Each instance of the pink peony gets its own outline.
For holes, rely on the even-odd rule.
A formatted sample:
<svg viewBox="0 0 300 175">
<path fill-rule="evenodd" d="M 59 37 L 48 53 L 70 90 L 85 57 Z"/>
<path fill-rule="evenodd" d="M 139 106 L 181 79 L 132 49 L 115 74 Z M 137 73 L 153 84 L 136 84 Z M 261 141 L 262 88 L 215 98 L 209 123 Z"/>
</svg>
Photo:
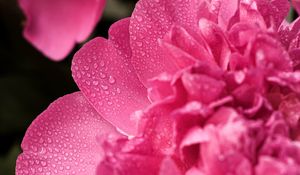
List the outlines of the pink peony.
<svg viewBox="0 0 300 175">
<path fill-rule="evenodd" d="M 91 33 L 101 15 L 105 5 L 105 0 L 18 0 L 20 6 L 26 17 L 25 28 L 23 34 L 24 36 L 29 42 L 46 56 L 53 60 L 58 61 L 66 57 L 73 47 L 74 47 L 75 43 L 84 41 Z"/>
<path fill-rule="evenodd" d="M 227 174 L 242 175 L 300 175 L 300 95 L 299 18 L 290 24 L 285 19 L 290 8 L 288 0 L 265 1 L 257 0 L 214 0 L 210 1 L 202 0 L 139 0 L 131 18 L 126 18 L 112 25 L 109 32 L 109 39 L 96 38 L 83 46 L 74 56 L 72 67 L 73 78 L 81 91 L 62 97 L 56 101 L 32 123 L 25 135 L 22 145 L 23 153 L 17 158 L 16 175 L 33 174 L 47 174 L 148 175 L 223 175 Z"/>
</svg>

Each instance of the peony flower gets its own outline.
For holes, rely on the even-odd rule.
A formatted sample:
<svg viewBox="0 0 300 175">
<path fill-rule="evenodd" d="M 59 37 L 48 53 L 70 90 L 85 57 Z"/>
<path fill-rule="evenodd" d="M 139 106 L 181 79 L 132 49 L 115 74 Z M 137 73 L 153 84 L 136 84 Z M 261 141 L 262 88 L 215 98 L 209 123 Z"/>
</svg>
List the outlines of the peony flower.
<svg viewBox="0 0 300 175">
<path fill-rule="evenodd" d="M 285 19 L 290 8 L 289 2 L 284 0 L 265 1 L 255 0 L 213 1 L 195 0 L 186 1 L 178 0 L 140 0 L 137 4 L 132 16 L 117 22 L 110 27 L 108 39 L 96 38 L 84 45 L 74 56 L 72 67 L 72 73 L 80 91 L 63 97 L 51 104 L 29 127 L 22 142 L 23 153 L 17 159 L 16 174 L 76 174 L 157 175 L 222 175 L 226 174 L 245 175 L 298 175 L 300 171 L 300 79 L 298 46 L 299 34 L 298 19 L 289 24 Z"/>
<path fill-rule="evenodd" d="M 88 37 L 99 20 L 105 5 L 105 0 L 84 0 L 86 1 L 78 0 L 18 0 L 19 4 L 26 17 L 25 28 L 23 32 L 24 37 L 36 48 L 46 56 L 55 61 L 61 60 L 67 56 L 76 43 L 84 41 Z"/>
</svg>

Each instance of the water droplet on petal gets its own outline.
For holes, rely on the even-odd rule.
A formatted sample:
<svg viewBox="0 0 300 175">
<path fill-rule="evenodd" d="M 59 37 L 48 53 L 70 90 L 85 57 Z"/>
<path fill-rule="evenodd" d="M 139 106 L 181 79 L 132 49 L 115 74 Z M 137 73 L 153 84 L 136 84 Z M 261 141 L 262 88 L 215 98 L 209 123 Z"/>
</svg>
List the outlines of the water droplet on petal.
<svg viewBox="0 0 300 175">
<path fill-rule="evenodd" d="M 93 85 L 97 86 L 99 83 L 98 81 L 93 81 Z"/>
<path fill-rule="evenodd" d="M 116 83 L 115 82 L 115 78 L 111 76 L 109 76 L 109 80 L 108 80 L 110 84 Z"/>
<path fill-rule="evenodd" d="M 108 88 L 109 87 L 105 85 L 101 85 L 101 87 L 103 90 L 107 90 Z"/>
</svg>

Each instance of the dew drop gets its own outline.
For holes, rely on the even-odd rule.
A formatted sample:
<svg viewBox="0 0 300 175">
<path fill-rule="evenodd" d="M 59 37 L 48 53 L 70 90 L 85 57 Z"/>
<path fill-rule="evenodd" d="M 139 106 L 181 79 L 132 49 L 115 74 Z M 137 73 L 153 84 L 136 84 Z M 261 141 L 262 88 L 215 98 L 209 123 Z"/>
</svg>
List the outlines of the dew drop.
<svg viewBox="0 0 300 175">
<path fill-rule="evenodd" d="M 136 16 L 137 21 L 140 22 L 144 19 L 140 16 Z"/>
<path fill-rule="evenodd" d="M 98 81 L 93 81 L 93 85 L 97 86 L 99 83 Z"/>
<path fill-rule="evenodd" d="M 105 85 L 101 85 L 101 87 L 103 90 L 107 90 L 108 88 L 109 87 Z"/>
<path fill-rule="evenodd" d="M 113 76 L 109 76 L 109 80 L 108 80 L 110 84 L 114 84 L 115 82 L 115 78 Z"/>
<path fill-rule="evenodd" d="M 101 59 L 100 66 L 103 67 L 105 66 L 105 62 L 102 60 Z"/>
<path fill-rule="evenodd" d="M 101 72 L 100 75 L 101 78 L 105 78 L 107 76 L 105 74 Z"/>
</svg>

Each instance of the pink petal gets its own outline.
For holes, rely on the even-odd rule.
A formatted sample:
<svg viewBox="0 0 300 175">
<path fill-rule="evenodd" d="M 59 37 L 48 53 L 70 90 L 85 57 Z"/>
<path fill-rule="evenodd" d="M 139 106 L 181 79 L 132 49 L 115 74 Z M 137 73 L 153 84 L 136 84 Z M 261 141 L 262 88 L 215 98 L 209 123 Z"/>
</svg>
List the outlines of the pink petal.
<svg viewBox="0 0 300 175">
<path fill-rule="evenodd" d="M 28 129 L 23 140 L 22 145 L 23 153 L 18 157 L 16 169 L 16 174 L 19 175 L 58 174 L 94 174 L 99 161 L 103 158 L 103 154 L 96 140 L 96 136 L 111 133 L 116 133 L 115 128 L 102 118 L 87 101 L 83 95 L 79 92 L 74 93 L 60 98 L 54 102 L 41 114 L 33 122 Z"/>
<path fill-rule="evenodd" d="M 300 70 L 300 48 L 296 48 L 298 49 L 294 49 L 290 51 L 289 50 L 289 55 L 293 63 L 294 70 Z"/>
<path fill-rule="evenodd" d="M 229 58 L 231 51 L 229 47 L 229 43 L 224 33 L 218 25 L 204 18 L 201 18 L 199 22 L 199 28 L 204 38 L 207 42 L 210 47 L 213 54 L 215 60 L 218 64 L 223 70 L 226 70 L 229 62 Z"/>
<path fill-rule="evenodd" d="M 288 54 L 284 48 L 283 49 L 282 44 L 273 38 L 267 35 L 258 35 L 253 43 L 251 51 L 249 56 L 256 59 L 254 61 L 257 67 L 262 67 L 265 69 L 269 69 L 269 67 L 273 68 L 277 70 L 286 71 L 291 71 L 292 69 L 292 62 Z"/>
<path fill-rule="evenodd" d="M 299 44 L 295 42 L 295 40 L 299 40 L 299 34 L 298 34 L 300 27 L 300 19 L 299 17 L 291 23 L 289 23 L 285 20 L 286 21 L 283 21 L 278 30 L 278 34 L 280 38 L 281 43 L 285 46 L 286 50 L 287 49 L 297 48 L 297 44 Z M 291 44 L 293 41 L 293 46 L 291 46 Z"/>
<path fill-rule="evenodd" d="M 225 84 L 223 81 L 215 79 L 207 75 L 195 74 L 187 73 L 187 72 L 182 75 L 182 81 L 185 88 L 188 93 L 191 100 L 197 100 L 201 102 L 202 103 L 207 104 L 214 101 L 215 100 L 220 97 L 223 92 L 224 92 Z"/>
<path fill-rule="evenodd" d="M 154 1 L 150 0 L 140 0 L 137 4 L 132 16 L 130 27 L 130 40 L 133 51 L 132 62 L 136 70 L 139 77 L 143 84 L 147 84 L 147 80 L 163 72 L 167 72 L 172 73 L 177 70 L 176 65 L 171 61 L 167 59 L 158 44 L 158 39 L 162 39 L 166 33 L 170 30 L 173 25 L 178 25 L 186 29 L 190 32 L 197 31 L 197 25 L 199 12 L 202 1 L 192 0 L 184 3 L 180 0 Z M 202 9 L 203 12 L 206 9 Z"/>
<path fill-rule="evenodd" d="M 258 164 L 255 168 L 255 174 L 260 175 L 281 175 L 285 174 L 292 175 L 299 175 L 299 169 L 300 167 L 294 164 L 289 163 L 285 163 L 268 156 L 262 156 L 259 158 L 259 162 Z"/>
<path fill-rule="evenodd" d="M 97 171 L 97 175 L 149 175 L 154 175 L 158 173 L 159 171 L 159 167 L 161 160 L 161 158 L 157 158 L 152 156 L 136 155 L 132 154 L 118 154 L 116 157 L 117 162 L 112 161 L 110 162 L 102 162 L 98 167 Z"/>
<path fill-rule="evenodd" d="M 291 0 L 293 6 L 299 15 L 300 11 L 300 0 Z"/>
<path fill-rule="evenodd" d="M 149 84 L 151 84 L 151 87 L 148 88 L 148 97 L 151 101 L 152 102 L 160 101 L 166 98 L 171 96 L 175 93 L 172 88 L 171 84 L 172 78 L 172 76 L 163 73 L 163 74 L 160 75 L 154 78 L 149 80 Z"/>
<path fill-rule="evenodd" d="M 163 157 L 159 155 L 152 151 L 151 145 L 147 141 L 141 138 L 136 137 L 130 140 L 126 139 L 109 140 L 105 140 L 102 145 L 104 149 L 106 157 L 103 160 L 99 165 L 97 169 L 97 175 L 114 175 L 112 174 L 125 175 L 129 174 L 132 175 L 151 175 L 158 174 L 160 167 L 161 162 Z"/>
<path fill-rule="evenodd" d="M 20 6 L 27 18 L 26 25 L 24 31 L 24 37 L 35 47 L 48 57 L 56 61 L 61 60 L 68 55 L 75 43 L 84 41 L 91 33 L 99 19 L 105 5 L 105 0 L 84 0 L 86 1 L 78 0 L 19 0 Z"/>
<path fill-rule="evenodd" d="M 283 113 L 286 120 L 290 128 L 292 137 L 296 138 L 300 136 L 300 114 L 299 116 L 300 110 L 300 99 L 296 97 L 298 96 L 295 94 L 290 94 L 283 98 L 279 106 L 279 110 Z"/>
<path fill-rule="evenodd" d="M 280 72 L 276 74 L 278 75 L 268 77 L 268 80 L 272 82 L 276 83 L 282 86 L 286 86 L 293 90 L 294 91 L 298 93 L 300 93 L 300 71 L 296 71 L 294 72 Z"/>
<path fill-rule="evenodd" d="M 163 51 L 171 53 L 169 54 L 171 58 L 167 58 L 173 61 L 179 68 L 184 68 L 195 63 L 196 60 L 200 60 L 208 62 L 212 64 L 215 64 L 211 51 L 208 45 L 201 35 L 200 34 L 195 34 L 194 33 L 195 37 L 182 27 L 178 26 L 173 26 L 169 32 L 164 36 L 163 40 L 159 40 L 159 43 L 162 48 Z M 167 54 L 166 54 L 166 58 L 169 55 Z"/>
<path fill-rule="evenodd" d="M 220 4 L 218 16 L 218 24 L 222 29 L 226 30 L 229 26 L 231 20 L 237 12 L 239 3 L 239 1 L 235 0 L 213 0 L 217 3 Z"/>
<path fill-rule="evenodd" d="M 175 163 L 170 157 L 167 157 L 162 161 L 161 165 L 159 175 L 182 175 L 182 174 Z"/>
<path fill-rule="evenodd" d="M 259 12 L 261 13 L 268 26 L 276 25 L 275 26 L 276 30 L 277 29 L 288 14 L 290 7 L 290 5 L 288 1 L 284 0 L 278 0 L 266 1 L 256 0 Z"/>
<path fill-rule="evenodd" d="M 251 171 L 252 167 L 249 160 L 237 149 L 240 142 L 240 138 L 245 129 L 241 122 L 229 122 L 223 128 L 219 128 L 209 125 L 205 128 L 205 132 L 209 135 L 209 141 L 201 144 L 201 154 L 204 168 L 207 174 L 216 175 L 222 175 L 227 173 L 236 174 L 251 175 L 252 173 Z"/>
<path fill-rule="evenodd" d="M 147 97 L 147 92 L 145 88 L 139 81 L 129 60 L 130 56 L 130 50 L 128 42 L 129 37 L 128 33 L 129 17 L 116 23 L 110 28 L 110 39 L 96 38 L 84 45 L 75 55 L 73 60 L 72 71 L 74 79 L 78 86 L 97 111 L 107 120 L 128 134 L 134 135 L 136 133 L 137 125 L 137 119 L 130 116 L 135 110 L 140 110 L 149 104 Z"/>
</svg>

